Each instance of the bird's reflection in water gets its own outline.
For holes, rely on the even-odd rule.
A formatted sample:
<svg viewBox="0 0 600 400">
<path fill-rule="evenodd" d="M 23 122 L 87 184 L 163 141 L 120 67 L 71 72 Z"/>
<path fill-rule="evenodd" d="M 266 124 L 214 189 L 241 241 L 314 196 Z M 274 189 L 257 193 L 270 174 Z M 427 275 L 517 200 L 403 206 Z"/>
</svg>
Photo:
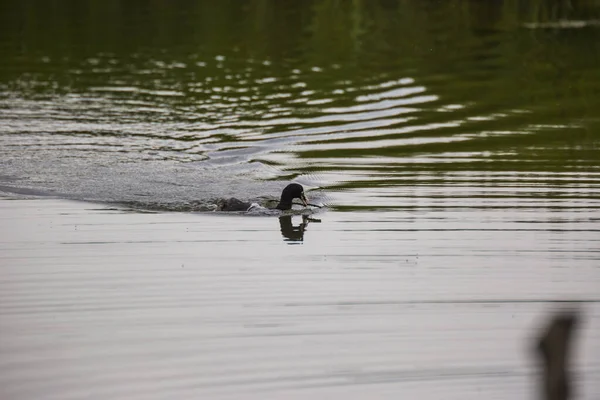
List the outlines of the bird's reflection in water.
<svg viewBox="0 0 600 400">
<path fill-rule="evenodd" d="M 318 219 L 311 218 L 305 215 L 302 215 L 302 221 L 299 225 L 295 226 L 293 224 L 291 215 L 279 217 L 281 233 L 284 238 L 284 241 L 288 242 L 288 244 L 302 244 L 304 237 L 304 233 L 306 229 L 309 222 L 322 222 Z"/>
</svg>

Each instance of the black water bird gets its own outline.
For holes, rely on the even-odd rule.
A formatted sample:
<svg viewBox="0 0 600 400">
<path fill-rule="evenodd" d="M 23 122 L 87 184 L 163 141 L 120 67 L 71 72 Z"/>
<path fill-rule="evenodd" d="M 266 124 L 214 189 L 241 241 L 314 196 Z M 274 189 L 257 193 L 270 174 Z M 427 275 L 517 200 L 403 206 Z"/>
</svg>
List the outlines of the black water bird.
<svg viewBox="0 0 600 400">
<path fill-rule="evenodd" d="M 295 183 L 293 183 L 288 185 L 283 189 L 280 200 L 275 209 L 284 210 L 290 210 L 292 207 L 292 201 L 297 198 L 301 200 L 302 204 L 306 207 L 308 204 L 302 185 Z M 218 210 L 223 211 L 246 211 L 251 207 L 251 203 L 242 201 L 235 198 L 228 199 L 224 199 L 218 203 Z"/>
<path fill-rule="evenodd" d="M 281 197 L 279 203 L 275 208 L 281 210 L 288 210 L 292 208 L 292 203 L 293 199 L 298 198 L 301 200 L 302 204 L 306 207 L 308 204 L 307 200 L 304 194 L 304 191 L 302 185 L 296 183 L 292 183 L 285 187 L 282 192 Z"/>
</svg>

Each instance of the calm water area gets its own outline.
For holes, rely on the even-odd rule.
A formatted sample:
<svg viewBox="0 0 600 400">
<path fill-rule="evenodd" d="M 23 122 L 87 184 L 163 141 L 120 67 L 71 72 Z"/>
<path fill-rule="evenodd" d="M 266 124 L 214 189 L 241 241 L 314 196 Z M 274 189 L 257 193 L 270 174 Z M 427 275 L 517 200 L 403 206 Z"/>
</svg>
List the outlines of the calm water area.
<svg viewBox="0 0 600 400">
<path fill-rule="evenodd" d="M 535 399 L 538 384 L 533 341 L 547 317 L 557 310 L 577 308 L 581 314 L 572 356 L 578 399 L 597 400 L 600 395 L 600 0 L 467 1 L 320 0 L 174 1 L 83 0 L 79 1 L 0 0 L 0 399 L 527 399 Z M 290 181 L 302 184 L 310 202 L 324 207 L 311 210 L 310 221 L 298 211 L 283 218 L 266 212 L 232 213 L 213 211 L 219 199 L 233 197 L 250 202 L 276 198 Z"/>
</svg>

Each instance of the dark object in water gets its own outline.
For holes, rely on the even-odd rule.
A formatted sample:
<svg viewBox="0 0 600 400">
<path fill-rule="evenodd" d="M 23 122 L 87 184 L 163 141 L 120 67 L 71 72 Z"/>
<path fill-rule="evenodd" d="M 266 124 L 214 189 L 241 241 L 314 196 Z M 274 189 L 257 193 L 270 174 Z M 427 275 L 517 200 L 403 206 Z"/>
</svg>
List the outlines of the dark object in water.
<svg viewBox="0 0 600 400">
<path fill-rule="evenodd" d="M 275 208 L 281 210 L 288 210 L 292 208 L 292 201 L 296 198 L 300 199 L 303 205 L 307 207 L 308 203 L 304 194 L 303 187 L 299 184 L 293 183 L 288 185 L 283 189 L 280 200 Z M 219 211 L 246 211 L 251 207 L 251 203 L 242 201 L 235 198 L 228 198 L 220 201 L 217 205 Z"/>
<path fill-rule="evenodd" d="M 294 226 L 292 220 L 292 215 L 285 215 L 280 217 L 279 216 L 280 226 L 282 236 L 286 238 L 285 241 L 290 242 L 302 242 L 304 238 L 304 233 L 306 229 L 309 222 L 322 222 L 318 219 L 311 218 L 305 215 L 302 216 L 302 223 L 297 226 Z"/>
<path fill-rule="evenodd" d="M 571 343 L 574 328 L 577 323 L 577 315 L 574 313 L 567 313 L 558 315 L 554 318 L 537 343 L 537 350 L 543 362 L 542 392 L 540 398 L 544 400 L 566 400 L 573 398 L 571 388 L 571 378 L 569 374 L 568 367 Z"/>
<path fill-rule="evenodd" d="M 292 208 L 292 203 L 293 199 L 298 198 L 302 201 L 303 205 L 306 207 L 308 202 L 304 194 L 302 185 L 296 183 L 292 183 L 285 187 L 282 192 L 279 204 L 274 208 L 281 210 L 288 210 Z"/>
<path fill-rule="evenodd" d="M 281 234 L 285 237 L 287 241 L 296 242 L 302 242 L 304 238 L 304 233 L 306 226 L 304 219 L 302 223 L 295 227 L 292 222 L 292 215 L 287 215 L 285 216 L 279 217 Z"/>
<path fill-rule="evenodd" d="M 218 210 L 223 211 L 246 211 L 251 207 L 251 203 L 242 201 L 235 198 L 231 198 L 229 199 L 225 199 L 221 201 L 217 204 L 218 206 Z"/>
<path fill-rule="evenodd" d="M 322 208 L 324 206 L 320 205 L 319 205 L 311 203 L 307 203 L 306 206 L 309 206 L 318 208 Z M 299 205 L 303 205 L 299 203 L 294 203 L 296 202 L 292 203 L 292 204 Z"/>
</svg>

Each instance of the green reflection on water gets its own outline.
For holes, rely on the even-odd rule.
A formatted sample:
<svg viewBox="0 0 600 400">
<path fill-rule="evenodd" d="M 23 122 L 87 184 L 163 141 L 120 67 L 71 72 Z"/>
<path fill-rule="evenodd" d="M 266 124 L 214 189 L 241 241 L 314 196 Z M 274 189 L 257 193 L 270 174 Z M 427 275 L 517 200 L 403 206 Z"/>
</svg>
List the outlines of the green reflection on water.
<svg viewBox="0 0 600 400">
<path fill-rule="evenodd" d="M 167 159 L 174 153 L 186 155 L 188 161 L 209 160 L 234 154 L 239 162 L 260 162 L 278 169 L 277 180 L 311 176 L 318 185 L 336 189 L 381 187 L 381 174 L 387 174 L 386 186 L 416 185 L 415 181 L 395 181 L 393 175 L 404 173 L 447 174 L 473 170 L 483 176 L 492 171 L 598 173 L 600 86 L 600 1 L 512 1 L 496 2 L 454 1 L 429 2 L 324 0 L 295 2 L 261 1 L 88 1 L 62 2 L 34 1 L 4 1 L 0 7 L 0 40 L 4 61 L 0 68 L 1 108 L 14 111 L 13 99 L 30 100 L 26 108 L 45 100 L 56 104 L 49 107 L 69 123 L 81 119 L 124 127 L 117 132 L 103 128 L 71 129 L 62 136 L 139 138 L 140 143 L 162 142 L 151 146 Z M 141 132 L 133 132 L 129 124 L 150 123 Z M 84 116 L 67 100 L 75 94 L 73 101 L 86 108 Z M 590 185 L 597 188 L 599 182 L 592 175 Z M 475 173 L 470 184 L 479 184 Z"/>
</svg>

